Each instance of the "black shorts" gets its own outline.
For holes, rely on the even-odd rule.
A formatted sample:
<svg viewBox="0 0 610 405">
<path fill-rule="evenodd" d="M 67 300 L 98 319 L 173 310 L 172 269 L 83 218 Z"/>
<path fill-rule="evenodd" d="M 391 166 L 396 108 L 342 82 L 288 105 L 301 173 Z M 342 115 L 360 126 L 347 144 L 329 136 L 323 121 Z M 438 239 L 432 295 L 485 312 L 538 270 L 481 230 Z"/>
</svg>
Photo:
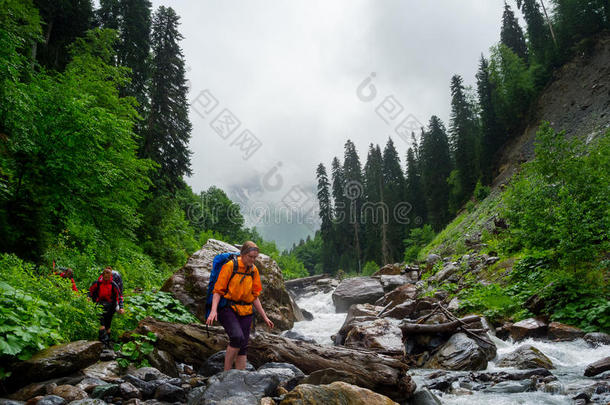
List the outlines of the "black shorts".
<svg viewBox="0 0 610 405">
<path fill-rule="evenodd" d="M 103 312 L 100 318 L 100 325 L 105 327 L 106 329 L 110 329 L 111 327 L 112 318 L 115 312 L 116 308 L 116 302 L 101 302 L 97 304 L 101 304 L 103 308 Z"/>
</svg>

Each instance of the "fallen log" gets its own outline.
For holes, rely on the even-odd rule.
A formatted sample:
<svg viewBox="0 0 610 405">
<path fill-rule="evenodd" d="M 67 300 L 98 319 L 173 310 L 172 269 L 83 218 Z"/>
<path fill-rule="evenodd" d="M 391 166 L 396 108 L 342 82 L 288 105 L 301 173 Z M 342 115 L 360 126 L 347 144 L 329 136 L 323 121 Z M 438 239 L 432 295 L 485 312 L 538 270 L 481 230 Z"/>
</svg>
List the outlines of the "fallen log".
<svg viewBox="0 0 610 405">
<path fill-rule="evenodd" d="M 330 276 L 326 274 L 322 274 L 318 275 L 307 277 L 295 279 L 284 281 L 284 284 L 287 289 L 300 289 L 320 279 L 327 278 Z"/>
<path fill-rule="evenodd" d="M 248 360 L 257 367 L 269 362 L 285 362 L 295 365 L 307 374 L 326 369 L 335 369 L 351 375 L 358 385 L 387 396 L 398 402 L 402 402 L 411 397 L 416 387 L 407 372 L 409 366 L 401 360 L 367 351 L 334 346 L 324 346 L 298 341 L 267 333 L 260 332 L 250 338 L 248 353 Z M 204 324 L 177 324 L 158 321 L 151 318 L 144 318 L 134 332 L 142 334 L 152 332 L 157 335 L 156 347 L 170 353 L 178 361 L 197 366 L 202 366 L 209 356 L 227 347 L 227 337 L 222 327 L 209 327 L 209 337 Z"/>
<path fill-rule="evenodd" d="M 472 315 L 454 321 L 438 324 L 421 324 L 406 322 L 402 322 L 399 326 L 403 333 L 403 334 L 416 333 L 440 333 L 457 332 L 459 328 L 464 326 L 466 324 L 474 323 L 480 321 L 480 316 Z"/>
</svg>

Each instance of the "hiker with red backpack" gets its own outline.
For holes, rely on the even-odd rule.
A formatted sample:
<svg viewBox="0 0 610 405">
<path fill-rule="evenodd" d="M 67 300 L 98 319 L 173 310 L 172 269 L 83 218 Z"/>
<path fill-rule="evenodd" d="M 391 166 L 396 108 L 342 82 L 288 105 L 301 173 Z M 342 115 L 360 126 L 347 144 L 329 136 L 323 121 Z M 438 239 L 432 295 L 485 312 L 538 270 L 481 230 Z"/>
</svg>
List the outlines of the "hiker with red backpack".
<svg viewBox="0 0 610 405">
<path fill-rule="evenodd" d="M 226 350 L 224 366 L 224 370 L 230 370 L 235 362 L 235 369 L 245 370 L 247 361 L 247 351 L 250 329 L 254 317 L 253 308 L 255 308 L 269 327 L 273 328 L 274 324 L 267 316 L 258 297 L 263 289 L 258 268 L 254 265 L 259 253 L 259 249 L 253 241 L 247 241 L 242 245 L 240 254 L 225 253 L 215 256 L 209 285 L 207 301 L 209 313 L 206 320 L 206 325 L 211 325 L 215 320 L 219 320 L 229 337 L 229 343 Z"/>
<path fill-rule="evenodd" d="M 122 286 L 122 280 L 114 275 L 112 268 L 108 266 L 103 271 L 99 278 L 93 283 L 89 289 L 89 296 L 94 302 L 102 306 L 103 312 L 100 318 L 99 339 L 106 347 L 110 347 L 110 332 L 112 319 L 117 309 L 120 314 L 124 313 L 123 305 Z M 119 286 L 120 279 L 120 288 Z"/>
</svg>

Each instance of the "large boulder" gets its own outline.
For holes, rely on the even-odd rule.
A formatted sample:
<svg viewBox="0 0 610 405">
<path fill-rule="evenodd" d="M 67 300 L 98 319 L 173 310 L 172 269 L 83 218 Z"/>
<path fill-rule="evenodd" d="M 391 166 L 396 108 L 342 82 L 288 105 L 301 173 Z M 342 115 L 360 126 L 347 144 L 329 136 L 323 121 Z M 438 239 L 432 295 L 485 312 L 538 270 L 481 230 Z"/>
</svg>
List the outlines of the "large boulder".
<svg viewBox="0 0 610 405">
<path fill-rule="evenodd" d="M 59 377 L 73 373 L 94 363 L 98 360 L 103 348 L 102 342 L 96 341 L 89 341 L 81 340 L 78 341 L 52 346 L 37 353 L 28 360 L 14 364 L 11 368 L 12 374 L 10 378 L 5 382 L 5 386 L 10 386 L 16 388 L 30 382 L 47 380 L 55 377 Z"/>
<path fill-rule="evenodd" d="M 345 339 L 350 330 L 356 325 L 365 321 L 371 321 L 377 319 L 377 316 L 382 307 L 378 307 L 370 304 L 353 304 L 349 309 L 346 317 L 342 326 L 335 336 L 334 341 L 336 345 L 342 345 L 345 343 Z"/>
<path fill-rule="evenodd" d="M 535 338 L 540 338 L 546 336 L 548 325 L 542 320 L 534 318 L 529 318 L 513 324 L 509 327 L 510 336 L 516 341 L 522 340 L 530 337 Z"/>
<path fill-rule="evenodd" d="M 219 253 L 228 252 L 240 252 L 235 246 L 215 239 L 209 239 L 207 243 L 190 257 L 184 267 L 173 274 L 162 286 L 162 291 L 170 292 L 201 320 L 205 322 L 205 304 L 210 273 L 212 269 L 213 258 Z M 292 329 L 293 323 L 304 319 L 293 299 L 285 288 L 284 281 L 281 270 L 275 261 L 268 256 L 261 253 L 255 263 L 260 272 L 263 289 L 260 299 L 268 316 L 274 323 L 276 329 L 283 330 Z M 262 330 L 268 328 L 262 320 L 258 318 L 257 323 Z"/>
<path fill-rule="evenodd" d="M 551 322 L 548 327 L 548 337 L 551 339 L 561 341 L 571 341 L 585 336 L 585 332 L 578 328 L 557 322 Z"/>
<path fill-rule="evenodd" d="M 590 345 L 594 347 L 597 347 L 603 345 L 610 345 L 610 335 L 605 333 L 599 332 L 592 332 L 586 334 L 583 339 Z"/>
<path fill-rule="evenodd" d="M 395 264 L 387 264 L 379 269 L 379 270 L 372 275 L 373 277 L 377 276 L 386 275 L 397 275 L 401 274 L 402 270 L 402 267 L 397 263 L 393 263 Z"/>
<path fill-rule="evenodd" d="M 368 277 L 357 277 L 343 280 L 332 294 L 333 302 L 336 308 L 336 312 L 347 312 L 350 306 L 354 304 L 373 303 L 378 299 L 384 295 L 384 291 L 380 281 L 376 278 Z"/>
<path fill-rule="evenodd" d="M 382 318 L 371 321 L 366 321 L 355 325 L 348 333 L 345 339 L 345 346 L 352 348 L 362 348 L 389 355 L 401 355 L 404 351 L 404 346 L 402 340 L 402 332 L 398 325 L 398 321 L 386 318 Z"/>
<path fill-rule="evenodd" d="M 379 278 L 383 288 L 386 293 L 393 290 L 396 288 L 408 283 L 411 280 L 405 275 L 381 275 Z"/>
<path fill-rule="evenodd" d="M 554 368 L 551 360 L 538 349 L 529 345 L 524 345 L 519 347 L 514 351 L 503 356 L 499 359 L 496 365 L 499 367 L 513 367 L 519 369 L 534 369 L 541 368 L 550 369 Z"/>
<path fill-rule="evenodd" d="M 367 389 L 339 381 L 326 385 L 317 385 L 301 384 L 285 396 L 280 405 L 322 404 L 329 405 L 341 405 L 345 404 L 360 405 L 367 405 L 371 404 L 382 405 L 393 405 L 398 404 L 387 397 Z"/>
<path fill-rule="evenodd" d="M 280 382 L 280 378 L 277 374 L 253 372 L 232 369 L 218 374 L 212 377 L 208 380 L 207 387 L 200 387 L 192 390 L 188 397 L 188 404 L 193 405 L 210 405 L 220 403 L 226 404 L 257 405 L 263 397 L 274 395 L 277 388 Z"/>
<path fill-rule="evenodd" d="M 456 333 L 441 347 L 425 365 L 426 368 L 432 368 L 454 370 L 483 370 L 487 367 L 488 359 L 488 353 L 478 345 L 476 341 L 471 338 L 464 333 Z"/>
<path fill-rule="evenodd" d="M 385 306 L 390 304 L 388 309 L 400 304 L 408 300 L 413 300 L 417 298 L 417 287 L 413 284 L 404 284 L 387 293 L 380 298 L 375 302 L 376 305 Z"/>
<path fill-rule="evenodd" d="M 594 376 L 603 372 L 610 370 L 610 356 L 588 365 L 585 370 L 584 375 L 589 377 Z"/>
</svg>

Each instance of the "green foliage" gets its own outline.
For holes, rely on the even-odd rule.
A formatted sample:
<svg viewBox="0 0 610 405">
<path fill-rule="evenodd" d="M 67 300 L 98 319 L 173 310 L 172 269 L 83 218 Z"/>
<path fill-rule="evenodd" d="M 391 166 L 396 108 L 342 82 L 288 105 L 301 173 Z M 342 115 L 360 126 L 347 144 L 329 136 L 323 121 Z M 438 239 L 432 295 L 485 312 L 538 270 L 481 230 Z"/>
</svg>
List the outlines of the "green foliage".
<svg viewBox="0 0 610 405">
<path fill-rule="evenodd" d="M 430 225 L 427 224 L 422 227 L 411 229 L 409 233 L 409 237 L 403 240 L 405 246 L 404 253 L 404 262 L 410 262 L 416 260 L 419 254 L 420 250 L 434 239 L 435 233 Z"/>
<path fill-rule="evenodd" d="M 168 196 L 159 196 L 147 201 L 142 211 L 143 222 L 138 231 L 140 243 L 145 253 L 158 263 L 162 263 L 172 268 L 181 267 L 188 257 L 198 248 L 193 229 L 185 218 L 185 214 L 176 201 Z"/>
<path fill-rule="evenodd" d="M 286 280 L 305 277 L 309 276 L 308 272 L 305 268 L 302 262 L 301 262 L 293 255 L 289 254 L 287 255 L 280 255 L 273 257 L 277 262 L 279 266 L 282 270 L 283 275 Z"/>
<path fill-rule="evenodd" d="M 98 326 L 98 311 L 94 304 L 90 302 L 84 294 L 72 291 L 70 281 L 54 276 L 49 276 L 50 269 L 36 268 L 30 263 L 24 262 L 13 255 L 0 255 L 0 302 L 0 358 L 11 357 L 27 359 L 34 353 L 51 345 L 81 339 L 93 339 Z"/>
<path fill-rule="evenodd" d="M 548 250 L 554 253 L 563 265 L 573 266 L 581 262 L 593 261 L 600 252 L 608 251 L 610 228 L 610 209 L 608 203 L 610 177 L 610 131 L 601 136 L 595 146 L 589 145 L 586 151 L 584 142 L 577 139 L 566 140 L 563 133 L 557 133 L 545 122 L 537 132 L 536 158 L 525 166 L 523 172 L 513 181 L 504 198 L 506 205 L 505 216 L 509 222 L 510 239 L 514 246 L 527 249 Z"/>
<path fill-rule="evenodd" d="M 131 362 L 133 364 L 138 368 L 151 366 L 146 357 L 147 356 L 154 351 L 154 343 L 157 339 L 157 336 L 152 332 L 150 332 L 146 335 L 132 333 L 131 336 L 134 340 L 121 344 L 116 344 L 114 349 L 120 357 L 116 360 L 121 368 L 127 368 Z"/>
<path fill-rule="evenodd" d="M 493 99 L 493 103 L 496 109 L 498 118 L 501 120 L 503 127 L 508 135 L 517 135 L 519 129 L 523 125 L 526 112 L 533 97 L 534 93 L 534 85 L 532 77 L 524 60 L 522 59 L 509 48 L 503 44 L 491 48 L 491 56 L 489 65 L 490 77 L 490 81 L 494 86 Z"/>
<path fill-rule="evenodd" d="M 506 293 L 502 287 L 496 284 L 484 285 L 479 284 L 475 287 L 467 290 L 459 296 L 462 300 L 460 304 L 460 310 L 467 312 L 479 312 L 486 316 L 490 321 L 495 322 L 507 319 L 516 312 L 519 307 L 517 302 L 510 295 Z"/>
<path fill-rule="evenodd" d="M 362 276 L 370 276 L 380 269 L 379 265 L 373 261 L 369 261 L 365 263 L 365 264 L 362 271 Z"/>
<path fill-rule="evenodd" d="M 125 314 L 114 317 L 112 330 L 118 337 L 122 332 L 135 329 L 140 321 L 146 317 L 152 317 L 163 322 L 184 323 L 195 323 L 199 321 L 182 303 L 173 297 L 170 293 L 162 292 L 147 291 L 139 294 L 129 295 L 125 297 Z"/>
<path fill-rule="evenodd" d="M 491 187 L 482 185 L 481 181 L 479 179 L 476 184 L 475 189 L 473 194 L 476 200 L 479 202 L 483 201 L 490 193 L 490 188 Z"/>
</svg>

